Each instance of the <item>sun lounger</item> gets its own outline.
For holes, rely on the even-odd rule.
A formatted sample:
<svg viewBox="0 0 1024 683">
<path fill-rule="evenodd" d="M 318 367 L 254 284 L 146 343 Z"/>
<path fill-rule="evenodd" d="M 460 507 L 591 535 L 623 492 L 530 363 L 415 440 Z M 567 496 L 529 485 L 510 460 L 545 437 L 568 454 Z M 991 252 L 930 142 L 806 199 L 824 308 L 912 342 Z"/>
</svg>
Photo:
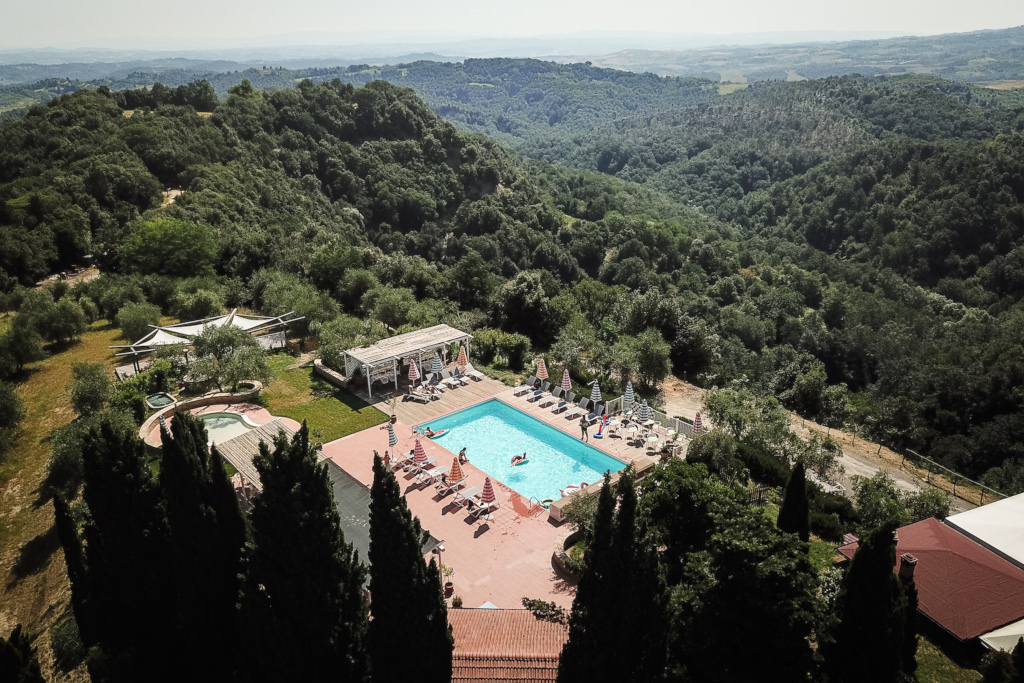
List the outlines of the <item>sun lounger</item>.
<svg viewBox="0 0 1024 683">
<path fill-rule="evenodd" d="M 471 363 L 466 364 L 464 374 L 478 381 L 482 380 L 486 375 L 483 373 L 475 369 Z"/>
<path fill-rule="evenodd" d="M 441 479 L 438 478 L 435 488 L 442 497 L 450 493 L 456 493 L 466 485 L 467 480 L 466 476 L 462 479 L 457 481 L 453 481 Z"/>
<path fill-rule="evenodd" d="M 453 373 L 452 377 L 463 385 L 468 385 L 470 382 L 470 376 L 458 370 L 457 366 Z"/>
<path fill-rule="evenodd" d="M 454 389 L 461 385 L 459 381 L 453 378 L 451 374 L 447 369 L 441 372 L 441 377 L 440 381 L 450 388 Z"/>
<path fill-rule="evenodd" d="M 547 395 L 550 387 L 550 382 L 544 381 L 541 386 L 534 391 L 528 398 L 529 401 L 535 401 Z"/>
<path fill-rule="evenodd" d="M 412 450 L 400 453 L 396 452 L 391 463 L 392 468 L 395 469 L 404 468 L 407 464 L 411 463 L 414 454 Z"/>
<path fill-rule="evenodd" d="M 412 400 L 424 403 L 428 403 L 435 397 L 430 394 L 424 391 L 418 391 L 410 389 L 411 390 L 407 396 Z"/>
<path fill-rule="evenodd" d="M 587 421 L 592 424 L 603 416 L 605 410 L 603 405 L 597 404 L 591 411 L 587 416 Z"/>
<path fill-rule="evenodd" d="M 439 480 L 441 476 L 448 473 L 449 469 L 446 465 L 428 470 L 422 469 L 418 471 L 415 478 L 419 481 L 428 485 L 430 485 Z"/>
<path fill-rule="evenodd" d="M 569 408 L 573 403 L 575 399 L 575 393 L 570 391 L 565 393 L 555 405 L 552 410 L 555 415 Z"/>
<path fill-rule="evenodd" d="M 553 390 L 550 396 L 543 398 L 539 403 L 540 408 L 546 408 L 552 405 L 558 401 L 559 397 L 564 390 L 559 387 Z"/>
<path fill-rule="evenodd" d="M 471 487 L 458 491 L 456 491 L 452 501 L 458 506 L 463 507 L 472 504 L 473 497 L 482 494 L 482 488 L 478 487 Z"/>
<path fill-rule="evenodd" d="M 417 474 L 417 476 L 424 472 L 425 470 L 436 462 L 435 458 L 428 456 L 424 462 L 420 463 L 415 463 L 411 458 L 406 470 Z"/>
<path fill-rule="evenodd" d="M 481 521 L 489 521 L 493 520 L 493 515 L 492 513 L 500 507 L 499 501 L 496 500 L 488 504 L 476 503 L 470 512 L 471 516 Z"/>
<path fill-rule="evenodd" d="M 588 409 L 590 404 L 589 398 L 583 398 L 574 406 L 568 409 L 565 415 L 566 419 L 573 419 L 582 415 L 585 415 L 589 413 Z"/>
<path fill-rule="evenodd" d="M 517 386 L 514 390 L 514 395 L 519 396 L 528 392 L 534 389 L 534 385 L 538 380 L 535 376 L 531 376 L 521 385 Z"/>
</svg>

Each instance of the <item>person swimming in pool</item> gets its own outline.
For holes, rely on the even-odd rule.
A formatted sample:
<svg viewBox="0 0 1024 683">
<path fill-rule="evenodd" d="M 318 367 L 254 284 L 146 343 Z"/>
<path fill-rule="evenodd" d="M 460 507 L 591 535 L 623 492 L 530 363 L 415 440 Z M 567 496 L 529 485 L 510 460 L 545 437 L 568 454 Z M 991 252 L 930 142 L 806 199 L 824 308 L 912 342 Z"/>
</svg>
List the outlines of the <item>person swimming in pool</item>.
<svg viewBox="0 0 1024 683">
<path fill-rule="evenodd" d="M 519 464 L 524 463 L 528 461 L 527 453 L 525 451 L 522 455 L 518 455 L 513 457 L 511 463 L 512 466 L 515 466 Z"/>
<path fill-rule="evenodd" d="M 435 433 L 429 426 L 425 428 L 424 432 L 423 432 L 426 437 L 430 438 L 434 436 L 436 434 Z"/>
</svg>

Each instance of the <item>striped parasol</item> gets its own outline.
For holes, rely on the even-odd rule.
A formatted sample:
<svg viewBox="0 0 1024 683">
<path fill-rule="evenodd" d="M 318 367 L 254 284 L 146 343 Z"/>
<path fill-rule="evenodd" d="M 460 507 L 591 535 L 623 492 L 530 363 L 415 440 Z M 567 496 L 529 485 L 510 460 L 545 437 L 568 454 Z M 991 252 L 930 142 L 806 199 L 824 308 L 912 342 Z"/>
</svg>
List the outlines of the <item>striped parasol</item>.
<svg viewBox="0 0 1024 683">
<path fill-rule="evenodd" d="M 414 454 L 414 463 L 419 464 L 426 462 L 427 456 L 423 447 L 418 437 L 415 441 Z"/>
<path fill-rule="evenodd" d="M 438 352 L 435 352 L 432 363 L 431 370 L 432 374 L 439 374 L 443 371 L 444 367 Z"/>
<path fill-rule="evenodd" d="M 570 376 L 567 369 L 563 371 L 561 387 L 565 392 L 569 392 L 572 388 Z"/>
<path fill-rule="evenodd" d="M 420 378 L 420 373 L 414 360 L 410 360 L 410 366 L 408 375 L 408 379 L 412 382 Z"/>
<path fill-rule="evenodd" d="M 492 483 L 489 477 L 486 477 L 480 501 L 486 505 L 495 502 L 496 497 Z"/>
<path fill-rule="evenodd" d="M 631 405 L 635 402 L 635 396 L 633 387 L 631 381 L 627 381 L 626 389 L 625 390 L 624 403 Z"/>
<path fill-rule="evenodd" d="M 449 473 L 449 481 L 454 482 L 462 481 L 466 476 L 462 470 L 458 457 L 456 456 L 453 461 L 453 463 Z"/>
<path fill-rule="evenodd" d="M 468 361 L 467 354 L 465 346 L 460 346 L 460 349 L 456 365 L 463 367 L 468 365 Z"/>
<path fill-rule="evenodd" d="M 595 403 L 600 402 L 602 399 L 601 391 L 597 380 L 595 380 L 592 385 L 592 392 L 590 398 L 591 401 Z"/>
<path fill-rule="evenodd" d="M 693 423 L 692 432 L 692 436 L 696 437 L 700 435 L 703 431 L 702 419 L 700 412 L 697 412 Z"/>
<path fill-rule="evenodd" d="M 637 418 L 638 422 L 645 422 L 652 419 L 651 409 L 648 404 L 646 399 L 644 399 L 638 411 Z"/>
<path fill-rule="evenodd" d="M 547 370 L 545 361 L 543 358 L 539 358 L 536 363 L 537 367 L 536 377 L 541 380 L 545 380 L 549 378 L 549 375 Z"/>
<path fill-rule="evenodd" d="M 393 447 L 397 445 L 399 441 L 399 439 L 395 431 L 392 423 L 388 422 L 387 426 L 388 432 L 388 443 L 389 447 Z"/>
</svg>

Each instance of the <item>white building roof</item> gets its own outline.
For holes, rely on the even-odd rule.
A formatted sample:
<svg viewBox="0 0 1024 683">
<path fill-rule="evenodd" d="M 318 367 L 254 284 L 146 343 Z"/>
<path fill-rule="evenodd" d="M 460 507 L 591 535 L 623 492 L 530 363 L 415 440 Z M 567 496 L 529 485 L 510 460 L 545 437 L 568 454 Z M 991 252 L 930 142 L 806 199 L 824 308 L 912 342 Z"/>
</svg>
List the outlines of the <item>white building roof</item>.
<svg viewBox="0 0 1024 683">
<path fill-rule="evenodd" d="M 279 316 L 258 316 L 237 314 L 237 308 L 228 314 L 200 320 L 184 322 L 156 328 L 141 339 L 128 346 L 111 346 L 112 349 L 127 349 L 116 355 L 137 355 L 151 352 L 155 347 L 176 344 L 189 344 L 192 338 L 199 335 L 207 327 L 215 327 L 232 326 L 253 333 L 260 332 L 287 325 L 303 318 L 287 318 L 295 312 L 289 312 Z"/>
<path fill-rule="evenodd" d="M 985 645 L 994 650 L 1002 650 L 1007 652 L 1011 652 L 1017 644 L 1020 638 L 1024 637 L 1024 620 L 1020 620 L 980 636 L 979 638 Z"/>
<path fill-rule="evenodd" d="M 945 523 L 977 541 L 1016 565 L 1024 568 L 1024 494 L 1018 494 L 968 511 L 947 517 Z"/>
</svg>

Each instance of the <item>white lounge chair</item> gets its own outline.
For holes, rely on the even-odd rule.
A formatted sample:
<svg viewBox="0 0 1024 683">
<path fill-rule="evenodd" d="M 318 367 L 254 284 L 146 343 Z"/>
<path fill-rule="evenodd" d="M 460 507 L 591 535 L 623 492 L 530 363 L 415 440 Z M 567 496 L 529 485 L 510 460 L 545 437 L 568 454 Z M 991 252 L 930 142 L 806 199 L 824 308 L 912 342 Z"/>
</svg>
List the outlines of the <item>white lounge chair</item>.
<svg viewBox="0 0 1024 683">
<path fill-rule="evenodd" d="M 604 406 L 600 404 L 596 404 L 588 414 L 586 419 L 591 425 L 596 421 L 602 417 L 605 411 Z"/>
<path fill-rule="evenodd" d="M 466 374 L 459 370 L 457 366 L 455 366 L 455 370 L 453 371 L 452 378 L 464 385 L 468 385 L 471 379 L 469 375 Z"/>
<path fill-rule="evenodd" d="M 462 490 L 456 491 L 451 501 L 460 507 L 471 505 L 473 497 L 482 494 L 482 488 L 478 487 L 471 487 Z"/>
<path fill-rule="evenodd" d="M 478 382 L 487 376 L 485 374 L 475 369 L 471 363 L 467 363 L 465 367 L 464 374 L 473 378 Z"/>
<path fill-rule="evenodd" d="M 515 396 L 520 396 L 528 392 L 533 390 L 538 379 L 534 376 L 530 376 L 524 383 L 516 387 L 513 392 Z"/>
<path fill-rule="evenodd" d="M 467 481 L 467 477 L 464 477 L 458 481 L 454 481 L 443 479 L 439 479 L 436 484 L 435 488 L 442 497 L 450 493 L 456 493 L 460 490 L 465 487 Z"/>
<path fill-rule="evenodd" d="M 570 420 L 589 413 L 588 407 L 590 406 L 589 398 L 584 398 L 579 401 L 580 402 L 566 411 L 565 418 Z"/>
<path fill-rule="evenodd" d="M 497 499 L 488 504 L 485 504 L 481 502 L 476 502 L 470 512 L 471 516 L 480 521 L 489 521 L 493 520 L 493 515 L 492 513 L 500 507 L 500 503 Z"/>
<path fill-rule="evenodd" d="M 548 381 L 544 381 L 539 388 L 536 389 L 528 398 L 529 401 L 535 401 L 541 399 L 547 395 L 551 385 Z"/>
<path fill-rule="evenodd" d="M 575 399 L 575 393 L 570 391 L 566 393 L 558 403 L 554 407 L 552 411 L 555 414 L 567 409 L 571 405 Z"/>
<path fill-rule="evenodd" d="M 459 387 L 462 384 L 457 379 L 453 378 L 451 374 L 447 369 L 441 372 L 441 377 L 440 381 L 448 387 L 452 389 Z"/>
<path fill-rule="evenodd" d="M 564 390 L 557 386 L 551 393 L 550 395 L 542 399 L 538 404 L 540 408 L 546 408 L 556 403 Z"/>
</svg>

